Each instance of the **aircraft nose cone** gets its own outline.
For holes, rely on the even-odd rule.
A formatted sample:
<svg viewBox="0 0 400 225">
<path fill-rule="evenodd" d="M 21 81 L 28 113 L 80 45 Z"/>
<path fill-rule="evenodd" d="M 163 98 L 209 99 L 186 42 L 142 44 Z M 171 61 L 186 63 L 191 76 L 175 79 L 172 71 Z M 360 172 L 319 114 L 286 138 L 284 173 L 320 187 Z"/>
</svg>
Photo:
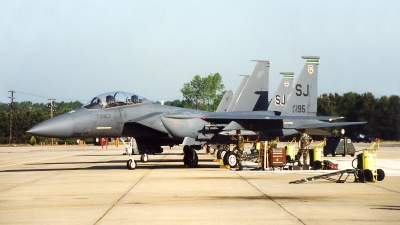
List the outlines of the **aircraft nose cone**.
<svg viewBox="0 0 400 225">
<path fill-rule="evenodd" d="M 51 119 L 45 121 L 34 126 L 26 132 L 33 135 L 34 135 L 46 137 L 59 138 L 67 138 L 72 136 L 73 130 L 73 121 L 71 116 L 67 114 L 64 114 Z"/>
</svg>

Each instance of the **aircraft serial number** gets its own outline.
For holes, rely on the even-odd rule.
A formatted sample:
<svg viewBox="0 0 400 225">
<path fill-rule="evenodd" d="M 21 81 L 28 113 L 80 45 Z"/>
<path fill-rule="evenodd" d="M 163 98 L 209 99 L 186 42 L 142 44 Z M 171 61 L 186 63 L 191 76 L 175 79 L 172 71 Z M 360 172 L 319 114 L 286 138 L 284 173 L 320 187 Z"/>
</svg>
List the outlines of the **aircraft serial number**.
<svg viewBox="0 0 400 225">
<path fill-rule="evenodd" d="M 306 109 L 305 105 L 293 105 L 293 113 L 304 113 L 306 112 L 305 107 Z"/>
</svg>

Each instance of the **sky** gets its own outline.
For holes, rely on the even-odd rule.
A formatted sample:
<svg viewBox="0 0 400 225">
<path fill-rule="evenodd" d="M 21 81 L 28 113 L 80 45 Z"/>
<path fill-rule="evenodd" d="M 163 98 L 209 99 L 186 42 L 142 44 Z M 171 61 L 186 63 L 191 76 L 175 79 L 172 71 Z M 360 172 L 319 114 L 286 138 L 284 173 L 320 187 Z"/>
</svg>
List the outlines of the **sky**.
<svg viewBox="0 0 400 225">
<path fill-rule="evenodd" d="M 222 77 L 225 89 L 235 91 L 242 79 L 239 75 L 250 74 L 256 64 L 250 60 L 267 60 L 271 61 L 269 88 L 271 98 L 281 79 L 280 72 L 294 72 L 296 77 L 304 64 L 303 55 L 320 56 L 318 94 L 355 92 L 361 94 L 370 91 L 375 97 L 400 95 L 400 1 L 340 0 L 334 1 L 225 0 L 185 0 L 110 1 L 38 0 L 0 0 L 0 103 L 10 103 L 11 90 L 16 91 L 14 101 L 48 102 L 49 97 L 59 101 L 79 101 L 83 103 L 104 92 L 121 90 L 135 93 L 155 101 L 183 99 L 180 89 L 197 75 L 203 77 L 218 72 Z"/>
</svg>

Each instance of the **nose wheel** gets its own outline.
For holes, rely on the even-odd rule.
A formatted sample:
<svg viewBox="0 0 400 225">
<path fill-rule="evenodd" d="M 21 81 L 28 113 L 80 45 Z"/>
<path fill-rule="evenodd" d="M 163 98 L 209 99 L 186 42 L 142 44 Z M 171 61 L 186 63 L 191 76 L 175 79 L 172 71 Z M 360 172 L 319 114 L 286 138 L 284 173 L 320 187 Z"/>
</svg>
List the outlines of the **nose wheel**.
<svg viewBox="0 0 400 225">
<path fill-rule="evenodd" d="M 137 166 L 136 160 L 135 162 L 133 159 L 129 159 L 127 162 L 127 168 L 130 170 L 134 170 Z"/>
</svg>

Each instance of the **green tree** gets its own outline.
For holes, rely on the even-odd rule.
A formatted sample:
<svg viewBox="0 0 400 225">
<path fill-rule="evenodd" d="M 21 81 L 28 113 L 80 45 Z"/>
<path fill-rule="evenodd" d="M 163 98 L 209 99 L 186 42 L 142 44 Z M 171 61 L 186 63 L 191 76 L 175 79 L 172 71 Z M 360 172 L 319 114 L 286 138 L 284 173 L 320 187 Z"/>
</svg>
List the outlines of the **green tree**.
<svg viewBox="0 0 400 225">
<path fill-rule="evenodd" d="M 178 107 L 183 107 L 182 101 L 178 99 L 177 99 L 173 101 L 167 101 L 163 104 L 165 105 L 168 105 Z"/>
<path fill-rule="evenodd" d="M 224 89 L 224 85 L 222 82 L 222 76 L 218 73 L 208 75 L 207 77 L 202 78 L 197 74 L 190 83 L 185 83 L 181 91 L 183 95 L 184 100 L 182 102 L 183 107 L 188 108 L 196 108 L 201 110 L 210 111 L 215 111 L 225 91 Z"/>
<path fill-rule="evenodd" d="M 30 144 L 33 146 L 36 144 L 36 140 L 34 136 L 32 136 L 30 140 Z"/>
</svg>

